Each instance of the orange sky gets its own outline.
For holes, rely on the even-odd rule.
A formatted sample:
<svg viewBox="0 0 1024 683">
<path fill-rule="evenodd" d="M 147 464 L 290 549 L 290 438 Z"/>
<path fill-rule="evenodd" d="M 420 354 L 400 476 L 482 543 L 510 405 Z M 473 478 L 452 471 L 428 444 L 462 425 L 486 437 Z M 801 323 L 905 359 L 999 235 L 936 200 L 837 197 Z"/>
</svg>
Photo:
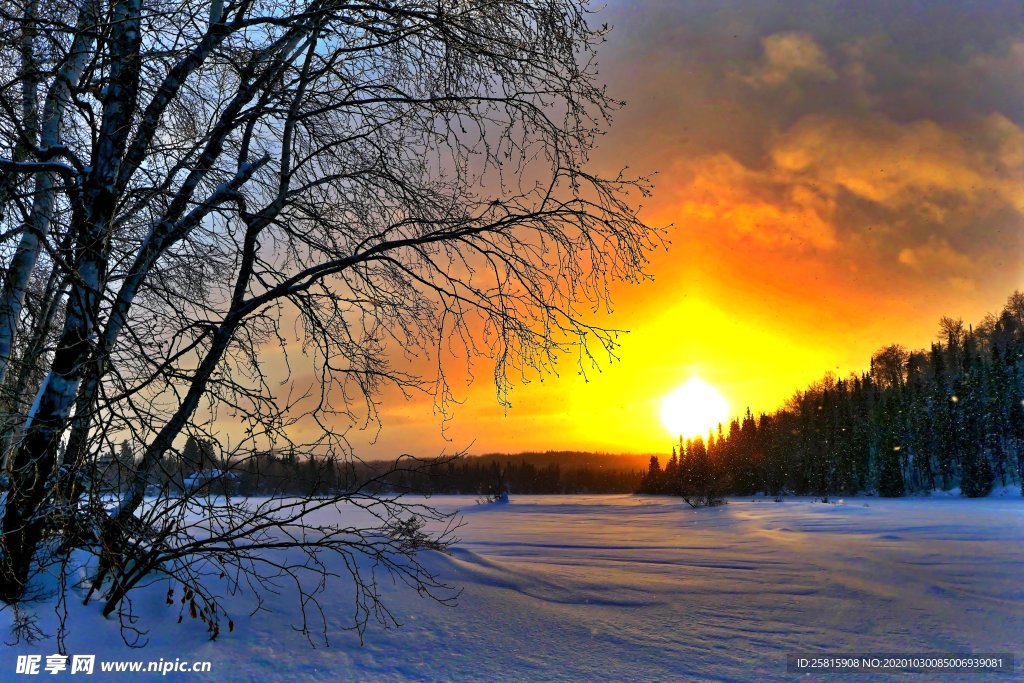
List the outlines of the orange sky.
<svg viewBox="0 0 1024 683">
<path fill-rule="evenodd" d="M 483 361 L 472 386 L 456 382 L 454 416 L 443 435 L 429 402 L 385 395 L 382 429 L 373 447 L 352 438 L 365 457 L 408 452 L 428 456 L 469 447 L 472 452 L 566 449 L 643 452 L 668 450 L 672 441 L 657 416 L 661 399 L 695 373 L 721 390 L 736 412 L 773 410 L 794 392 L 830 370 L 841 375 L 865 369 L 872 352 L 887 343 L 926 347 L 946 313 L 973 322 L 1000 308 L 1011 291 L 1024 285 L 1024 16 L 1016 3 L 852 3 L 615 1 L 597 17 L 615 27 L 602 53 L 601 74 L 613 95 L 627 100 L 593 162 L 607 173 L 628 165 L 637 175 L 657 171 L 655 194 L 643 212 L 648 223 L 672 225 L 670 250 L 652 255 L 653 282 L 619 287 L 614 293 L 615 314 L 597 321 L 632 332 L 622 340 L 621 360 L 585 378 L 570 373 L 515 388 L 508 412 L 499 407 Z"/>
</svg>

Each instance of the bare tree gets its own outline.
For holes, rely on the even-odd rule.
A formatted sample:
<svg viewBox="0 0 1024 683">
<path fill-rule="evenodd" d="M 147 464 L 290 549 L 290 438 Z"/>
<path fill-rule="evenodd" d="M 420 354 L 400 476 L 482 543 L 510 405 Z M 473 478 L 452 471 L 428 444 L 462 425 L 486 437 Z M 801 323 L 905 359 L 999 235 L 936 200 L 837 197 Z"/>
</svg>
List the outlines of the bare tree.
<svg viewBox="0 0 1024 683">
<path fill-rule="evenodd" d="M 268 502 L 216 497 L 170 485 L 187 434 L 212 441 L 224 420 L 246 425 L 245 438 L 221 456 L 225 473 L 262 451 L 286 449 L 321 462 L 351 462 L 350 428 L 376 424 L 382 390 L 429 393 L 445 415 L 452 398 L 443 372 L 449 352 L 490 357 L 500 402 L 518 376 L 550 370 L 567 353 L 583 367 L 615 348 L 615 334 L 587 322 L 588 310 L 606 305 L 611 280 L 641 278 L 646 254 L 661 238 L 636 217 L 633 194 L 647 192 L 644 182 L 587 171 L 588 152 L 616 106 L 596 80 L 594 53 L 603 36 L 582 0 L 391 0 L 355 1 L 2 0 L 0 59 L 0 251 L 5 269 L 0 302 L 0 352 L 7 487 L 3 510 L 0 599 L 13 604 L 25 597 L 34 567 L 84 551 L 97 557 L 91 595 L 102 594 L 111 613 L 143 576 L 162 572 L 181 582 L 214 626 L 218 607 L 207 583 L 224 575 L 258 583 L 275 551 L 292 548 L 308 553 L 363 554 L 427 591 L 438 586 L 415 562 L 415 551 L 447 542 L 443 514 L 351 481 L 324 496 L 270 497 Z M 290 379 L 290 391 L 272 382 L 259 358 L 270 349 L 294 353 L 294 331 L 318 378 L 310 390 Z M 140 446 L 130 481 L 114 493 L 97 484 L 95 461 L 126 438 Z M 373 510 L 378 523 L 358 529 L 310 521 L 310 513 L 341 503 Z M 348 563 L 361 591 L 357 623 L 382 609 L 356 561 Z M 292 428 L 301 419 L 319 425 L 318 437 L 296 442 Z M 294 560 L 280 560 L 273 570 L 296 576 Z"/>
<path fill-rule="evenodd" d="M 902 388 L 906 381 L 910 356 L 905 348 L 900 345 L 890 345 L 880 349 L 873 354 L 871 360 L 871 375 L 876 384 L 883 388 Z"/>
</svg>

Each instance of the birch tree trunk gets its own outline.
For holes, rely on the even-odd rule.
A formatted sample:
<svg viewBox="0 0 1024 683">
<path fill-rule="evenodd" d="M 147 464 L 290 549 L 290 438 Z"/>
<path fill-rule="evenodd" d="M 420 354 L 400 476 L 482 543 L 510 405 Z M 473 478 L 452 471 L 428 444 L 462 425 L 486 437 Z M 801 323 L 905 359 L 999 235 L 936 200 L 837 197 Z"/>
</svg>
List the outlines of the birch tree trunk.
<svg viewBox="0 0 1024 683">
<path fill-rule="evenodd" d="M 117 200 L 116 183 L 137 99 L 141 37 L 141 0 L 125 0 L 114 3 L 108 40 L 111 59 L 110 78 L 104 93 L 100 134 L 91 159 L 90 172 L 84 182 L 83 207 L 76 211 L 71 228 L 76 238 L 74 269 L 76 280 L 71 287 L 67 302 L 64 327 L 54 355 L 52 366 L 27 417 L 26 432 L 11 466 L 11 484 L 3 519 L 4 554 L 0 566 L 0 599 L 10 601 L 23 594 L 34 554 L 41 541 L 47 518 L 39 513 L 57 460 L 61 434 L 67 424 L 98 325 L 100 297 L 106 286 L 106 267 L 109 254 L 110 226 Z"/>
<path fill-rule="evenodd" d="M 70 50 L 54 77 L 45 101 L 38 144 L 34 138 L 35 92 L 38 88 L 37 74 L 42 70 L 42 64 L 34 63 L 35 51 L 24 42 L 31 42 L 38 9 L 36 3 L 28 3 L 24 20 L 28 37 L 23 38 L 22 82 L 25 88 L 24 125 L 18 127 L 25 130 L 15 147 L 21 157 L 27 156 L 27 150 L 37 148 L 45 156 L 62 145 L 63 120 L 72 95 L 93 52 L 97 19 L 95 0 L 82 0 Z M 58 185 L 54 171 L 36 172 L 31 211 L 22 231 L 19 245 L 4 274 L 2 291 L 0 295 L 0 385 L 6 378 L 9 364 L 28 281 L 35 266 L 43 243 L 49 234 L 57 197 Z M 17 170 L 11 167 L 3 185 L 13 185 Z M 0 206 L 6 212 L 6 200 Z"/>
</svg>

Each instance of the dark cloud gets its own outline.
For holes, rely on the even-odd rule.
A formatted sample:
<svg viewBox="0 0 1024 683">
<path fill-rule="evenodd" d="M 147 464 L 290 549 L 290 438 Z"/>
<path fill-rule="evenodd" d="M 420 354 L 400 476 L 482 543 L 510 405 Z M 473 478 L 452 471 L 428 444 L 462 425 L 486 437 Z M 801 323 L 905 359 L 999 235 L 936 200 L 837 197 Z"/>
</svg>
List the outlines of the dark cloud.
<svg viewBox="0 0 1024 683">
<path fill-rule="evenodd" d="M 962 291 L 975 291 L 979 280 L 991 291 L 1006 290 L 1020 282 L 1019 247 L 1024 215 L 1024 4 L 1005 2 L 646 2 L 612 3 L 608 13 L 615 29 L 606 58 L 612 90 L 631 103 L 611 137 L 609 156 L 659 171 L 660 203 L 691 241 L 729 237 L 801 251 L 809 259 L 853 259 L 857 272 L 892 272 L 894 287 L 912 280 L 944 287 L 954 280 Z"/>
<path fill-rule="evenodd" d="M 829 113 L 870 108 L 898 122 L 926 118 L 948 124 L 998 112 L 1019 124 L 1024 123 L 1024 89 L 1019 86 L 1024 67 L 1024 7 L 1021 3 L 983 2 L 688 2 L 684 0 L 611 2 L 603 16 L 615 26 L 602 62 L 617 94 L 622 94 L 632 105 L 625 118 L 653 124 L 647 130 L 656 136 L 670 120 L 684 127 L 700 127 L 705 144 L 694 140 L 691 146 L 737 143 L 726 131 L 740 132 L 790 123 L 807 113 Z M 750 91 L 749 81 L 729 75 L 762 76 L 778 81 L 788 69 L 796 82 L 802 81 L 801 97 L 795 99 L 781 87 L 777 92 Z"/>
</svg>

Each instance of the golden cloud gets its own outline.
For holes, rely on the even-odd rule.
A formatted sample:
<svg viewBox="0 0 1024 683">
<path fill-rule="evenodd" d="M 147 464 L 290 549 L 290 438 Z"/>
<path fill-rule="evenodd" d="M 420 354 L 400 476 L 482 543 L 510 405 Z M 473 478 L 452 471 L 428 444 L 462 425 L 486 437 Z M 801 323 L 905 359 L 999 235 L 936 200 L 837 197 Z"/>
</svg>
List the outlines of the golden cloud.
<svg viewBox="0 0 1024 683">
<path fill-rule="evenodd" d="M 838 77 L 831 67 L 826 53 L 812 37 L 804 33 L 796 32 L 786 32 L 767 36 L 762 39 L 763 61 L 747 73 L 739 75 L 742 81 L 759 86 L 775 86 L 796 80 L 833 81 Z"/>
<path fill-rule="evenodd" d="M 973 264 L 969 256 L 958 251 L 950 245 L 947 240 L 932 236 L 927 243 L 915 248 L 906 248 L 900 251 L 897 259 L 900 263 L 920 272 L 963 272 L 968 271 L 972 268 Z"/>
<path fill-rule="evenodd" d="M 975 264 L 971 257 L 957 250 L 947 240 L 933 235 L 926 243 L 916 247 L 902 249 L 899 253 L 897 259 L 900 263 L 918 273 L 925 275 L 933 281 L 946 280 L 952 288 L 959 292 L 968 293 L 976 291 L 976 282 L 966 275 L 974 270 Z"/>
<path fill-rule="evenodd" d="M 928 120 L 899 123 L 878 115 L 856 118 L 808 115 L 769 141 L 765 152 L 770 161 L 762 168 L 750 167 L 723 153 L 702 156 L 676 167 L 678 194 L 675 200 L 681 226 L 701 234 L 722 234 L 733 239 L 754 241 L 765 246 L 829 252 L 838 246 L 838 229 L 845 198 L 851 195 L 893 212 L 890 227 L 917 225 L 917 240 L 927 225 L 947 236 L 1007 206 L 1024 215 L 1024 130 L 1002 115 L 991 115 L 956 130 Z M 937 231 L 924 242 L 903 244 L 897 260 L 914 271 L 935 275 L 948 274 L 965 277 L 975 269 L 971 258 L 953 248 Z M 957 289 L 970 289 L 961 281 Z"/>
<path fill-rule="evenodd" d="M 779 169 L 845 190 L 863 199 L 893 208 L 917 208 L 939 221 L 943 219 L 952 203 L 979 204 L 996 202 L 1008 205 L 1024 214 L 1024 131 L 1004 116 L 996 113 L 960 130 L 945 128 L 928 119 L 901 124 L 878 115 L 855 118 L 843 118 L 814 115 L 806 116 L 777 138 L 771 149 L 772 160 Z"/>
<path fill-rule="evenodd" d="M 771 170 L 762 171 L 749 168 L 724 153 L 698 158 L 690 166 L 689 181 L 680 188 L 680 222 L 684 229 L 713 233 L 723 233 L 737 239 L 748 239 L 767 246 L 795 247 L 800 249 L 831 250 L 838 244 L 831 218 L 835 208 L 834 198 L 824 194 L 812 184 L 788 178 L 780 178 Z"/>
</svg>

